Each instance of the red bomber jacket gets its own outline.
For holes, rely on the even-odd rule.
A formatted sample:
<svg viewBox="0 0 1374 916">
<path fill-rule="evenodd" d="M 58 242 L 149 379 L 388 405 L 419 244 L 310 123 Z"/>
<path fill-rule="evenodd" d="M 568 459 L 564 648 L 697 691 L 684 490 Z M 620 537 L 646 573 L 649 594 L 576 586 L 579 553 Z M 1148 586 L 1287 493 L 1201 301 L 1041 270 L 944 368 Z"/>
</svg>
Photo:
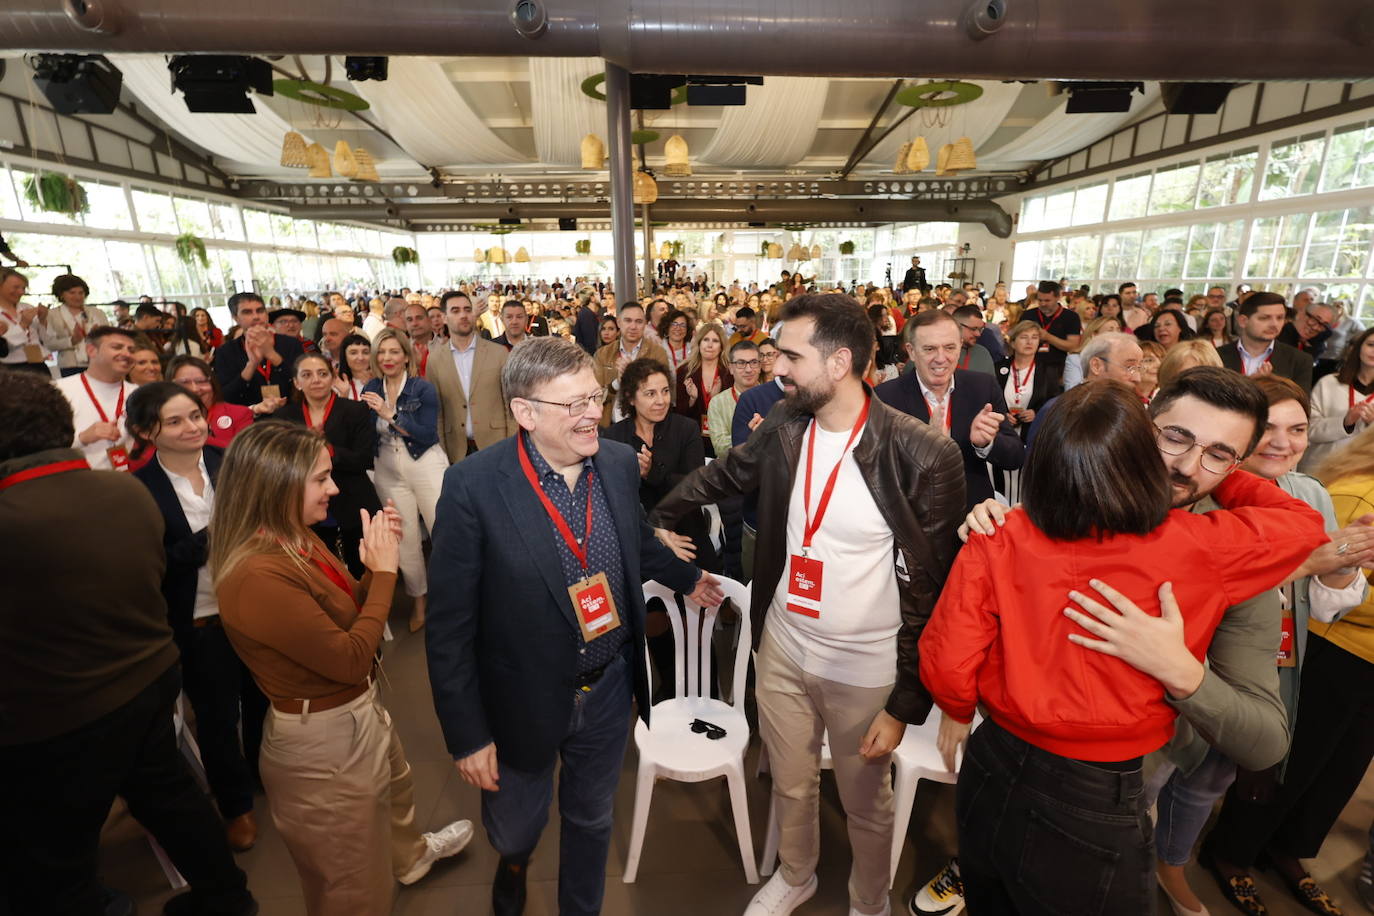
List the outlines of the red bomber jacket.
<svg viewBox="0 0 1374 916">
<path fill-rule="evenodd" d="M 1022 509 L 1011 512 L 996 536 L 973 535 L 960 552 L 919 643 L 920 678 L 944 713 L 961 722 L 970 722 L 979 702 L 996 723 L 1029 743 L 1060 756 L 1091 761 L 1125 761 L 1156 750 L 1171 739 L 1176 712 L 1165 702 L 1163 684 L 1120 660 L 1073 644 L 1067 634 L 1085 632 L 1063 614 L 1070 589 L 1094 596 L 1088 580 L 1101 579 L 1149 612 L 1158 613 L 1158 587 L 1171 581 L 1184 621 L 1186 646 L 1201 661 L 1225 610 L 1279 584 L 1327 539 L 1322 517 L 1305 503 L 1249 472 L 1236 470 L 1215 490 L 1215 499 L 1230 510 L 1196 514 L 1176 509 L 1149 535 L 1118 534 L 1075 541 L 1054 541 L 1035 527 Z"/>
</svg>

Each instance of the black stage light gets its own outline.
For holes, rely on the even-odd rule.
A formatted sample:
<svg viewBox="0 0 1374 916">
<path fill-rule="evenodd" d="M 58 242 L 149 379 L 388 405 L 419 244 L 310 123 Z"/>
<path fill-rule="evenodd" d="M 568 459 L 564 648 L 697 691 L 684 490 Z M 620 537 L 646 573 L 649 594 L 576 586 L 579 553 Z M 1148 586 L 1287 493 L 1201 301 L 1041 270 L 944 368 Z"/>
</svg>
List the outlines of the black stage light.
<svg viewBox="0 0 1374 916">
<path fill-rule="evenodd" d="M 1171 114 L 1217 114 L 1224 103 L 1230 91 L 1237 84 L 1229 83 L 1203 83 L 1199 82 L 1171 83 L 1161 83 L 1162 100 L 1166 111 Z"/>
<path fill-rule="evenodd" d="M 558 221 L 559 229 L 562 231 L 575 231 L 577 228 L 577 218 L 559 218 Z"/>
<path fill-rule="evenodd" d="M 30 58 L 34 72 L 33 81 L 56 112 L 63 114 L 112 114 L 117 106 L 122 85 L 122 73 L 101 55 L 37 54 Z"/>
<path fill-rule="evenodd" d="M 1065 110 L 1066 114 L 1126 112 L 1130 110 L 1133 92 L 1140 91 L 1143 95 L 1144 87 L 1143 82 L 1071 82 L 1064 85 L 1070 95 Z"/>
<path fill-rule="evenodd" d="M 245 56 L 217 55 L 180 55 L 172 58 L 169 64 L 173 88 L 183 93 L 188 110 L 195 113 L 255 113 L 256 109 L 248 94 L 249 90 L 268 96 L 273 94 L 271 66 L 264 60 Z"/>
<path fill-rule="evenodd" d="M 517 226 L 521 224 L 521 218 L 517 217 L 500 217 L 497 222 L 501 225 L 515 225 Z"/>
<path fill-rule="evenodd" d="M 695 106 L 743 106 L 746 102 L 746 85 L 763 85 L 763 77 L 690 75 L 687 78 L 687 104 Z"/>
<path fill-rule="evenodd" d="M 369 80 L 384 81 L 388 78 L 388 58 L 384 56 L 345 56 L 345 71 L 347 78 L 351 81 L 365 81 Z"/>
</svg>

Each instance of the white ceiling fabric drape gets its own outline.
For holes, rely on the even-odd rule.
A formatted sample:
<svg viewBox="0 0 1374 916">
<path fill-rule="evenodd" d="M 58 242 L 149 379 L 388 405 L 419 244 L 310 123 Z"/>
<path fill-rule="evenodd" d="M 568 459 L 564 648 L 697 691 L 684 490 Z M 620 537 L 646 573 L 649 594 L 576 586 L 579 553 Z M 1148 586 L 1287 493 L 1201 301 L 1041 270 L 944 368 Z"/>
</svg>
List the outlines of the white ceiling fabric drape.
<svg viewBox="0 0 1374 916">
<path fill-rule="evenodd" d="M 255 99 L 256 114 L 213 113 L 192 113 L 187 110 L 183 96 L 172 92 L 166 56 L 111 54 L 108 59 L 123 72 L 125 87 L 140 105 L 149 111 L 176 133 L 207 150 L 215 157 L 257 166 L 279 167 L 284 134 L 293 128 L 261 99 Z"/>
<path fill-rule="evenodd" d="M 702 162 L 720 166 L 749 167 L 782 167 L 792 165 L 805 157 L 812 146 L 827 96 L 829 80 L 817 77 L 771 77 L 766 77 L 762 86 L 749 85 L 746 90 L 746 105 L 724 107 L 721 121 L 709 142 L 696 157 Z M 659 122 L 671 124 L 671 114 Z"/>
<path fill-rule="evenodd" d="M 582 138 L 591 132 L 606 141 L 607 131 L 607 116 L 605 104 L 584 94 L 579 87 L 586 78 L 604 71 L 604 62 L 599 58 L 558 58 L 536 57 L 529 60 L 533 132 L 536 154 L 540 162 L 560 166 L 580 166 L 580 146 Z"/>
<path fill-rule="evenodd" d="M 354 90 L 371 104 L 370 112 L 395 139 L 403 150 L 418 162 L 427 166 L 454 167 L 477 164 L 507 164 L 523 162 L 526 158 L 496 135 L 466 101 L 440 63 L 431 58 L 391 57 L 387 80 L 352 83 Z"/>
<path fill-rule="evenodd" d="M 978 99 L 966 104 L 948 107 L 945 111 L 945 122 L 943 126 L 925 127 L 922 111 L 917 111 L 898 128 L 886 137 L 866 156 L 864 161 L 884 165 L 890 169 L 902 145 L 918 136 L 925 138 L 932 160 L 932 171 L 935 157 L 943 144 L 951 144 L 961 137 L 968 136 L 975 150 L 988 140 L 999 127 L 1025 87 L 1022 83 L 970 81 L 984 90 Z M 897 117 L 905 113 L 905 109 L 897 105 Z M 932 114 L 940 109 L 928 109 Z"/>
<path fill-rule="evenodd" d="M 1159 100 L 1160 95 L 1158 83 L 1147 82 L 1143 94 L 1133 94 L 1130 111 L 1124 112 L 1068 114 L 1064 111 L 1068 98 L 1067 92 L 1058 107 L 1011 142 L 980 156 L 990 162 L 1015 162 L 1040 161 L 1057 158 L 1085 148 L 1133 121 Z"/>
</svg>

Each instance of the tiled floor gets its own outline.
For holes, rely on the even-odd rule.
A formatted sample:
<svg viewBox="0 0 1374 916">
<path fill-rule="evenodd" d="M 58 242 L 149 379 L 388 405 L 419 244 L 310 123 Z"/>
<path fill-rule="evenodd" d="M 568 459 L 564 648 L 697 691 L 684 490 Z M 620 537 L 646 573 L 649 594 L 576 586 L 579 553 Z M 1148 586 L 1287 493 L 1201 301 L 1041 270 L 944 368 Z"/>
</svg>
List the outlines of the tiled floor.
<svg viewBox="0 0 1374 916">
<path fill-rule="evenodd" d="M 656 788 L 637 884 L 621 882 L 633 805 L 635 758 L 629 752 L 616 803 L 617 814 L 606 888 L 605 916 L 733 916 L 742 912 L 757 887 L 745 883 L 723 780 L 694 785 L 660 782 Z M 395 617 L 398 639 L 386 647 L 387 699 L 414 770 L 418 819 L 432 830 L 460 817 L 478 821 L 478 792 L 461 781 L 444 749 L 430 697 L 422 638 L 405 633 L 403 614 Z M 399 890 L 394 913 L 409 916 L 475 916 L 490 912 L 490 881 L 497 860 L 478 823 L 477 836 L 466 851 L 454 860 L 443 862 L 419 885 Z M 916 801 L 893 897 L 894 913 L 905 912 L 905 895 L 935 872 L 954 849 L 953 787 L 923 782 Z M 102 841 L 105 882 L 135 896 L 141 914 L 155 914 L 171 893 L 139 827 L 117 805 Z M 1374 809 L 1374 776 L 1368 776 L 1324 846 L 1322 858 L 1313 864 L 1314 874 L 1352 915 L 1364 912 L 1352 889 Z M 304 911 L 294 867 L 273 827 L 263 798 L 256 807 L 262 837 L 255 848 L 238 859 L 262 905 L 262 916 L 301 916 Z M 822 850 L 819 893 L 798 911 L 799 916 L 846 913 L 849 854 L 841 808 L 827 777 L 821 822 Z M 531 867 L 529 916 L 556 915 L 558 832 L 552 825 L 545 833 Z M 751 787 L 750 802 L 755 848 L 761 850 L 767 803 L 767 782 L 763 779 Z M 1268 875 L 1261 875 L 1258 881 L 1272 914 L 1304 913 Z M 1231 913 L 1205 872 L 1195 870 L 1192 883 L 1216 914 Z M 1158 912 L 1169 912 L 1161 894 Z"/>
</svg>

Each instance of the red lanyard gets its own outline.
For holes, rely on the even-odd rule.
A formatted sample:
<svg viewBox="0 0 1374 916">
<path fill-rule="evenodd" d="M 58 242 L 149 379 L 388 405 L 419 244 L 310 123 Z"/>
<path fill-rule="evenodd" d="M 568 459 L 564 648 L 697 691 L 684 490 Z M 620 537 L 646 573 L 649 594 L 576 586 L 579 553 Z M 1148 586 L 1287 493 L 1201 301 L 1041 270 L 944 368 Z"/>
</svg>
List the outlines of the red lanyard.
<svg viewBox="0 0 1374 916">
<path fill-rule="evenodd" d="M 1249 368 L 1249 354 L 1245 350 L 1241 342 L 1237 341 L 1236 346 L 1241 355 L 1243 374 L 1249 376 L 1255 374 Z M 1270 349 L 1265 356 L 1264 363 L 1272 365 L 1272 344 Z"/>
<path fill-rule="evenodd" d="M 687 345 L 684 341 L 680 356 L 670 343 L 668 348 L 674 365 L 679 365 L 687 358 Z"/>
<path fill-rule="evenodd" d="M 1011 369 L 1015 394 L 1018 400 L 1023 386 L 1021 379 L 1013 362 Z M 1028 384 L 1035 368 L 1035 359 L 1032 358 L 1031 363 L 1026 371 L 1025 382 Z"/>
<path fill-rule="evenodd" d="M 264 384 L 271 384 L 271 368 L 270 361 L 264 361 L 261 365 L 256 368 L 257 373 L 261 375 L 264 381 Z"/>
<path fill-rule="evenodd" d="M 356 381 L 350 378 L 350 387 L 352 398 L 352 400 L 357 401 L 359 397 Z"/>
<path fill-rule="evenodd" d="M 704 371 L 701 374 L 702 384 L 701 388 L 702 392 L 702 404 L 703 413 L 709 409 L 710 401 L 712 397 L 710 390 L 711 386 L 707 386 Z M 713 386 L 719 377 L 719 369 L 718 368 L 713 372 L 712 383 Z"/>
<path fill-rule="evenodd" d="M 111 422 L 95 395 L 84 372 L 81 376 L 82 383 L 90 399 L 96 408 L 102 422 Z M 120 385 L 118 398 L 113 422 L 118 422 L 123 412 L 125 396 L 125 389 L 122 381 Z"/>
<path fill-rule="evenodd" d="M 947 392 L 944 402 L 945 406 L 943 417 L 943 425 L 946 434 L 950 434 L 952 421 L 952 407 L 950 400 L 952 396 L 952 392 Z M 935 413 L 935 409 L 931 402 L 923 393 L 923 398 L 925 401 L 928 411 L 928 416 L 934 417 Z"/>
<path fill-rule="evenodd" d="M 334 407 L 337 395 L 331 393 L 330 398 L 323 412 L 323 415 L 318 426 L 322 429 L 327 422 Z M 311 428 L 315 428 L 315 424 L 311 422 L 309 403 L 302 401 L 302 410 L 307 427 Z"/>
<path fill-rule="evenodd" d="M 422 378 L 426 375 L 427 364 L 429 357 L 429 350 L 427 345 L 421 356 L 419 369 L 419 373 Z"/>
<path fill-rule="evenodd" d="M 737 404 L 739 400 L 739 394 L 737 390 L 732 386 L 731 390 L 731 394 L 735 403 Z M 1372 394 L 1371 397 L 1374 397 Z"/>
<path fill-rule="evenodd" d="M 314 563 L 332 582 L 346 593 L 353 602 L 356 608 L 361 612 L 361 603 L 357 598 L 352 586 L 344 575 L 332 564 L 313 552 L 311 558 Z"/>
<path fill-rule="evenodd" d="M 865 423 L 868 415 L 871 401 L 866 398 L 863 408 L 853 428 L 840 457 L 828 477 L 817 506 L 816 515 L 812 518 L 810 502 L 814 445 L 817 429 L 817 422 L 813 418 L 809 432 L 804 483 L 804 502 L 805 514 L 802 546 L 804 551 L 810 547 L 814 536 L 820 527 L 834 489 L 845 454 L 854 443 Z"/>
<path fill-rule="evenodd" d="M 971 357 L 971 347 L 965 350 L 962 360 L 958 363 L 956 369 L 965 370 L 969 368 Z"/>
<path fill-rule="evenodd" d="M 588 469 L 587 482 L 587 502 L 585 535 L 582 543 L 578 542 L 567 522 L 540 485 L 526 447 L 523 434 L 517 436 L 520 463 L 526 477 L 547 513 L 567 545 L 578 560 L 584 572 L 588 569 L 588 555 L 586 543 L 590 539 L 593 521 L 593 505 L 592 494 L 593 472 Z"/>
<path fill-rule="evenodd" d="M 30 480 L 77 470 L 86 470 L 90 467 L 87 461 L 83 459 L 74 459 L 64 461 L 40 465 L 12 474 L 0 480 L 0 492 L 20 483 Z"/>
<path fill-rule="evenodd" d="M 1053 316 L 1047 322 L 1043 320 L 1043 313 L 1041 309 L 1035 308 L 1034 319 L 1042 329 L 1048 329 L 1057 319 L 1064 310 L 1063 306 L 1060 305 Z"/>
<path fill-rule="evenodd" d="M 1349 388 L 1349 407 L 1355 406 L 1356 400 L 1356 391 L 1353 383 Z M 1368 403 L 1374 400 L 1374 393 L 1372 393 L 1362 399 L 1361 403 Z"/>
</svg>

